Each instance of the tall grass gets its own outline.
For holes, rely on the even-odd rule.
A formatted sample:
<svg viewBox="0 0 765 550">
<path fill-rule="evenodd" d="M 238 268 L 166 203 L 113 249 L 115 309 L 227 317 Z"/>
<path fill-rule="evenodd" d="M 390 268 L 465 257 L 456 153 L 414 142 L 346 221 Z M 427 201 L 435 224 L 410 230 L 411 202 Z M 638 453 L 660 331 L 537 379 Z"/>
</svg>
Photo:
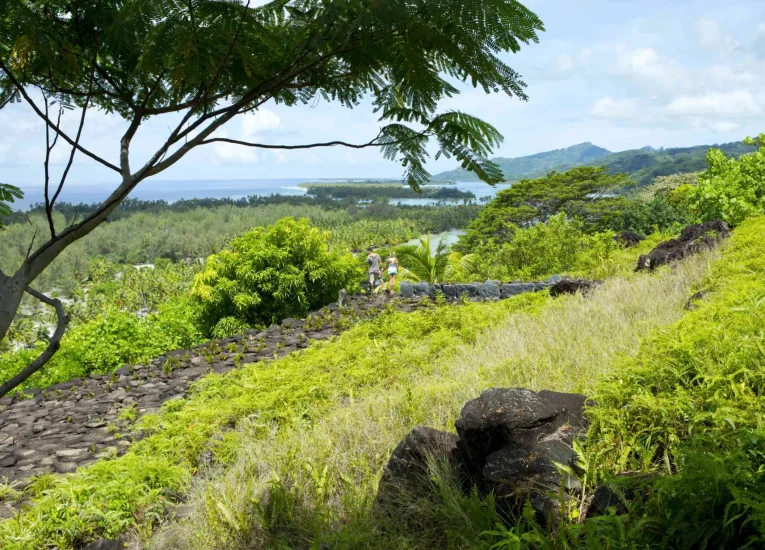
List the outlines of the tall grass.
<svg viewBox="0 0 765 550">
<path fill-rule="evenodd" d="M 415 519 L 414 524 L 386 524 L 384 533 L 370 514 L 382 469 L 395 445 L 417 424 L 450 430 L 463 404 L 489 387 L 509 386 L 589 393 L 618 357 L 635 355 L 642 338 L 658 327 L 680 319 L 687 299 L 718 256 L 717 251 L 700 255 L 653 275 L 642 274 L 614 278 L 586 298 L 579 296 L 560 298 L 539 311 L 511 313 L 501 326 L 485 331 L 473 345 L 464 345 L 458 353 L 389 383 L 359 399 L 349 398 L 345 405 L 311 421 L 298 420 L 263 439 L 244 427 L 237 461 L 228 469 L 209 472 L 198 480 L 191 498 L 190 517 L 168 527 L 151 541 L 154 549 L 187 548 L 321 548 L 323 543 L 332 548 L 473 548 L 480 544 L 480 532 L 491 524 L 491 513 L 480 501 L 466 499 L 442 478 L 437 505 L 410 503 L 401 515 Z M 385 356 L 386 342 L 378 341 L 380 355 Z"/>
</svg>

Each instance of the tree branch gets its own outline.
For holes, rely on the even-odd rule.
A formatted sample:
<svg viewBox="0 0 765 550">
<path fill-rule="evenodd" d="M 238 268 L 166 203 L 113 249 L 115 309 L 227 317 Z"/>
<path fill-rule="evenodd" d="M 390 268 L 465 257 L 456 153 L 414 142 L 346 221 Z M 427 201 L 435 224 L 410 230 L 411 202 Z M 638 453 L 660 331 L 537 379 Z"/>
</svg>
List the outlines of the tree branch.
<svg viewBox="0 0 765 550">
<path fill-rule="evenodd" d="M 360 149 L 383 145 L 376 142 L 380 136 L 379 134 L 374 139 L 366 143 L 360 144 L 354 144 L 341 141 L 334 141 L 319 143 L 296 145 L 283 145 L 261 144 L 226 138 L 213 138 L 201 141 L 200 145 L 208 144 L 216 142 L 224 142 L 256 148 L 269 149 L 279 149 L 286 150 L 307 149 L 325 147 L 340 146 L 357 149 Z"/>
<path fill-rule="evenodd" d="M 38 116 L 46 122 L 46 124 L 71 145 L 84 154 L 94 160 L 120 174 L 120 168 L 96 155 L 78 144 L 73 140 L 50 120 L 37 106 L 4 63 L 0 59 L 0 67 L 18 89 L 26 101 L 33 109 Z"/>
<path fill-rule="evenodd" d="M 44 190 L 45 212 L 49 227 L 51 238 L 55 238 L 55 231 L 54 222 L 52 216 L 52 204 L 49 198 L 49 184 L 50 174 L 49 170 L 50 158 L 50 154 L 55 147 L 57 143 L 59 135 L 56 134 L 52 143 L 50 141 L 50 127 L 46 125 L 45 129 L 46 149 L 44 164 Z M 49 115 L 49 106 L 47 96 L 43 95 L 46 119 Z M 63 110 L 60 106 L 56 126 L 60 126 Z M 28 251 L 27 257 L 30 255 Z"/>
<path fill-rule="evenodd" d="M 39 370 L 47 363 L 60 348 L 60 343 L 70 319 L 61 301 L 55 298 L 51 298 L 27 286 L 26 292 L 38 300 L 46 304 L 55 308 L 57 319 L 57 326 L 45 350 L 31 363 L 20 372 L 9 380 L 0 386 L 0 397 L 2 397 L 22 383 Z"/>
</svg>

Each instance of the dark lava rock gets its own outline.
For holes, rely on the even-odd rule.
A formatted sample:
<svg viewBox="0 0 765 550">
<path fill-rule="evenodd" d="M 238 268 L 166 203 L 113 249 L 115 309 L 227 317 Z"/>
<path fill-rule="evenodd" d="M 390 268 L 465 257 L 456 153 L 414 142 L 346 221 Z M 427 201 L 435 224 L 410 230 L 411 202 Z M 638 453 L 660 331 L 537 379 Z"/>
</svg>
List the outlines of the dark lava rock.
<svg viewBox="0 0 765 550">
<path fill-rule="evenodd" d="M 501 285 L 500 290 L 501 294 L 501 298 L 503 299 L 528 292 L 533 292 L 535 289 L 535 283 L 522 283 L 509 283 Z"/>
<path fill-rule="evenodd" d="M 494 282 L 487 282 L 478 286 L 479 290 L 479 298 L 486 300 L 499 300 L 501 297 L 501 293 L 500 286 Z"/>
<path fill-rule="evenodd" d="M 442 284 L 441 289 L 444 295 L 447 300 L 454 301 L 459 299 L 459 295 L 457 285 L 449 284 Z"/>
<path fill-rule="evenodd" d="M 587 428 L 583 410 L 586 399 L 583 395 L 544 391 L 538 392 L 517 388 L 487 390 L 464 406 L 460 417 L 455 423 L 459 438 L 457 445 L 468 472 L 477 480 L 479 489 L 484 494 L 494 492 L 499 508 L 509 513 L 518 513 L 526 501 L 530 501 L 541 522 L 553 522 L 553 515 L 559 504 L 548 493 L 557 491 L 562 484 L 568 490 L 578 490 L 578 481 L 563 475 L 553 463 L 560 463 L 575 468 L 576 456 L 572 448 L 573 439 Z"/>
<path fill-rule="evenodd" d="M 608 515 L 609 508 L 613 508 L 617 515 L 622 515 L 627 513 L 626 500 L 624 497 L 618 494 L 606 485 L 599 485 L 596 489 L 592 499 L 586 511 L 586 517 L 590 517 Z"/>
<path fill-rule="evenodd" d="M 417 494 L 423 492 L 423 483 L 428 480 L 427 467 L 428 456 L 438 459 L 458 460 L 459 454 L 457 447 L 457 435 L 422 426 L 418 426 L 413 429 L 398 445 L 393 451 L 387 465 L 385 466 L 378 490 L 378 503 L 395 503 L 395 495 L 408 492 Z"/>
<path fill-rule="evenodd" d="M 551 296 L 553 297 L 564 294 L 574 294 L 578 292 L 587 293 L 588 291 L 602 283 L 601 281 L 592 281 L 577 279 L 562 279 L 550 287 L 549 291 Z"/>
<path fill-rule="evenodd" d="M 621 245 L 626 248 L 632 247 L 637 245 L 646 238 L 644 236 L 634 232 L 625 230 L 618 234 L 614 235 L 614 240 Z"/>
<path fill-rule="evenodd" d="M 687 256 L 713 247 L 722 239 L 730 236 L 730 228 L 723 220 L 714 220 L 700 224 L 688 225 L 678 238 L 665 241 L 656 246 L 652 251 L 639 257 L 636 271 L 647 270 L 652 270 L 658 267 L 681 259 Z"/>
<path fill-rule="evenodd" d="M 401 281 L 399 290 L 401 298 L 412 298 L 414 295 L 414 286 L 411 282 L 407 281 Z"/>
</svg>

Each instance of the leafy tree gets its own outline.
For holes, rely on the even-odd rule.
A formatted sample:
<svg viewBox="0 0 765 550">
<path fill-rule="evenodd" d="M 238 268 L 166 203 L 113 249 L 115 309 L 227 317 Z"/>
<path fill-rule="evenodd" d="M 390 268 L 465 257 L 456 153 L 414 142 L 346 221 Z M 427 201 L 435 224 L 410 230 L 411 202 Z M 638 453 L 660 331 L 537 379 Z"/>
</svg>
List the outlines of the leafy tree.
<svg viewBox="0 0 765 550">
<path fill-rule="evenodd" d="M 229 0 L 52 0 L 44 2 L 0 0 L 0 106 L 6 106 L 18 93 L 45 125 L 47 140 L 44 165 L 45 211 L 49 223 L 47 240 L 34 248 L 12 275 L 0 274 L 0 338 L 4 337 L 26 291 L 61 311 L 61 323 L 44 356 L 0 388 L 1 396 L 43 365 L 57 349 L 67 322 L 61 304 L 29 287 L 62 251 L 101 224 L 139 183 L 170 168 L 198 146 L 219 142 L 264 149 L 298 149 L 333 146 L 379 147 L 386 159 L 398 159 L 405 168 L 404 178 L 414 189 L 430 178 L 424 167 L 429 139 L 435 139 L 438 155 L 453 156 L 487 183 L 501 181 L 501 171 L 486 158 L 502 137 L 491 125 L 460 111 L 438 112 L 438 102 L 459 92 L 447 78 L 468 82 L 488 93 L 495 91 L 526 100 L 520 76 L 497 57 L 500 52 L 519 52 L 521 45 L 536 41 L 543 24 L 536 15 L 514 0 L 275 0 L 256 7 Z M 215 131 L 242 113 L 250 112 L 271 101 L 289 106 L 324 98 L 353 109 L 365 97 L 370 98 L 383 126 L 368 143 L 338 141 L 293 145 L 253 143 L 216 136 Z M 55 226 L 53 212 L 76 155 L 84 155 L 115 173 L 113 193 L 95 211 L 63 228 Z M 126 132 L 114 147 L 117 163 L 98 155 L 80 139 L 90 108 L 119 114 L 126 122 Z M 131 163 L 131 143 L 142 124 L 164 114 L 174 123 L 161 146 L 139 168 Z M 63 173 L 52 182 L 49 161 L 52 149 L 64 143 L 71 149 Z M 77 131 L 70 134 L 60 126 L 62 109 L 79 108 Z"/>
<path fill-rule="evenodd" d="M 710 149 L 707 158 L 708 170 L 699 175 L 699 186 L 687 189 L 687 198 L 693 214 L 701 221 L 716 219 L 722 219 L 731 224 L 738 224 L 748 217 L 765 212 L 765 134 L 760 134 L 756 139 L 746 138 L 745 143 L 758 146 L 758 150 L 752 154 L 743 156 L 739 159 L 727 158 L 724 152 L 718 149 Z"/>
<path fill-rule="evenodd" d="M 692 221 L 686 208 L 671 203 L 666 195 L 658 195 L 646 201 L 637 199 L 631 200 L 625 205 L 615 218 L 611 226 L 615 230 L 619 231 L 626 230 L 644 234 L 648 234 L 658 231 L 663 231 L 678 226 L 684 226 Z"/>
<path fill-rule="evenodd" d="M 603 167 L 578 167 L 563 173 L 551 172 L 545 177 L 532 180 L 521 180 L 508 189 L 500 191 L 495 198 L 468 227 L 466 233 L 460 239 L 458 248 L 464 251 L 469 250 L 491 239 L 499 243 L 512 239 L 517 227 L 528 227 L 540 222 L 545 222 L 553 216 L 564 211 L 570 216 L 580 218 L 588 228 L 607 226 L 609 221 L 626 202 L 624 198 L 612 195 L 614 191 L 630 183 L 624 174 L 609 175 Z"/>
<path fill-rule="evenodd" d="M 342 254 L 332 251 L 329 246 L 330 233 L 314 227 L 305 219 L 284 218 L 268 228 L 257 228 L 234 240 L 230 248 L 208 258 L 204 271 L 197 275 L 191 291 L 200 307 L 199 318 L 202 330 L 209 335 L 226 336 L 229 330 L 275 322 L 287 317 L 296 317 L 321 307 L 335 299 L 342 288 L 355 289 L 363 277 L 362 267 L 352 254 Z"/>
</svg>

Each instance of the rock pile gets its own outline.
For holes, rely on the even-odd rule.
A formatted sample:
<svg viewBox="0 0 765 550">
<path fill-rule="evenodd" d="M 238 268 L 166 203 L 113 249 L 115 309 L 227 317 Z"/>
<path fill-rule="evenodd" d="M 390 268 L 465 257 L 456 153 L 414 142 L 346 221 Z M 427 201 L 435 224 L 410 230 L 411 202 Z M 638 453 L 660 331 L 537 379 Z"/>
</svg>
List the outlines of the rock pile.
<svg viewBox="0 0 765 550">
<path fill-rule="evenodd" d="M 584 395 L 510 388 L 487 390 L 463 407 L 460 418 L 455 422 L 457 435 L 422 427 L 415 428 L 394 450 L 381 480 L 378 502 L 383 505 L 401 491 L 418 491 L 423 487 L 428 457 L 449 461 L 463 479 L 466 489 L 475 485 L 484 496 L 492 492 L 500 509 L 508 513 L 518 513 L 526 501 L 530 502 L 542 524 L 554 523 L 561 486 L 565 494 L 579 490 L 579 482 L 561 471 L 555 463 L 576 469 L 576 455 L 572 448 L 573 440 L 585 431 L 586 425 L 583 410 L 586 399 Z"/>
<path fill-rule="evenodd" d="M 686 226 L 678 238 L 662 242 L 646 255 L 641 255 L 638 260 L 636 271 L 647 270 L 652 270 L 658 267 L 683 258 L 694 253 L 713 248 L 721 239 L 726 238 L 730 235 L 730 228 L 723 220 L 714 220 L 705 223 Z"/>
</svg>

